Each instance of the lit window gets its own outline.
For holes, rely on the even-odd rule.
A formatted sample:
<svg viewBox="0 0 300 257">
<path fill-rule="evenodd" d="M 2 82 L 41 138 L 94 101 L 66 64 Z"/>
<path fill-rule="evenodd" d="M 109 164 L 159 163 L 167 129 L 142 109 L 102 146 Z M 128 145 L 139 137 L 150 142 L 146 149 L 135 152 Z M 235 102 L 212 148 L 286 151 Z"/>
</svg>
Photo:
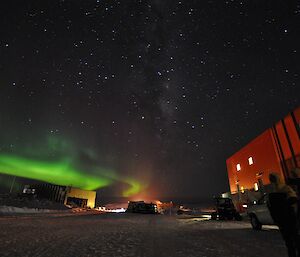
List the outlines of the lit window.
<svg viewBox="0 0 300 257">
<path fill-rule="evenodd" d="M 251 157 L 248 158 L 249 165 L 252 165 L 253 163 L 253 158 Z"/>
<path fill-rule="evenodd" d="M 241 170 L 241 166 L 242 165 L 238 164 L 236 166 L 237 171 L 240 171 Z"/>
<path fill-rule="evenodd" d="M 257 191 L 259 190 L 258 183 L 254 183 L 254 190 Z"/>
</svg>

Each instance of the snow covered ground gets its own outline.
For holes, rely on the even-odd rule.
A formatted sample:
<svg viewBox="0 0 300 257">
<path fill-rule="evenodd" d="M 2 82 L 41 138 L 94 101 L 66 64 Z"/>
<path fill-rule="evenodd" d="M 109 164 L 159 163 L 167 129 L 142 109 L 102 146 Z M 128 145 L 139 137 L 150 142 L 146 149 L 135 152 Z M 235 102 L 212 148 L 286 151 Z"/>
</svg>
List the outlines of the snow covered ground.
<svg viewBox="0 0 300 257">
<path fill-rule="evenodd" d="M 21 207 L 7 206 L 0 206 L 0 214 L 3 214 L 18 213 L 26 214 L 41 213 L 39 212 L 44 213 L 51 212 L 52 210 L 45 209 L 29 208 L 25 207 L 19 208 Z"/>
<path fill-rule="evenodd" d="M 71 215 L 57 214 L 45 214 L 38 216 L 24 216 L 18 217 L 0 216 L 0 256 L 19 257 L 92 257 L 96 256 L 109 257 L 128 257 L 132 256 L 139 257 L 221 257 L 269 257 L 283 257 L 287 256 L 283 242 L 278 231 L 271 226 L 262 231 L 253 231 L 247 222 L 204 221 L 198 218 L 193 219 L 174 216 L 129 214 L 92 214 L 80 215 L 75 213 Z"/>
</svg>

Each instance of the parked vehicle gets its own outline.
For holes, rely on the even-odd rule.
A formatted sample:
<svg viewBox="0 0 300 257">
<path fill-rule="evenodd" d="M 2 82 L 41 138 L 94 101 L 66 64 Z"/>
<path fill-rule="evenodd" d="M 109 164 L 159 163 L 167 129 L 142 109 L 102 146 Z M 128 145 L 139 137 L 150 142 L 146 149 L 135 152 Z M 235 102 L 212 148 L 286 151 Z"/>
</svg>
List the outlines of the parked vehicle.
<svg viewBox="0 0 300 257">
<path fill-rule="evenodd" d="M 183 214 L 187 215 L 191 215 L 193 214 L 193 210 L 189 208 L 183 207 L 185 206 L 180 206 L 178 210 L 177 211 L 177 215 L 183 215 Z"/>
<path fill-rule="evenodd" d="M 248 208 L 247 212 L 253 229 L 256 230 L 260 230 L 262 229 L 262 225 L 273 225 L 274 223 L 268 208 L 267 203 L 268 199 L 268 195 L 266 193 L 265 195 L 257 201 L 253 202 L 253 204 L 248 206 Z"/>
<path fill-rule="evenodd" d="M 242 220 L 242 218 L 235 208 L 233 203 L 231 199 L 229 198 L 216 197 L 214 200 L 215 200 L 215 210 L 211 215 L 211 219 L 214 220 L 234 220 L 232 219 L 238 220 Z"/>
<path fill-rule="evenodd" d="M 131 201 L 128 203 L 128 207 L 126 211 L 126 212 L 135 213 L 152 214 L 158 214 L 157 205 L 153 203 L 145 203 L 144 201 L 140 201 L 134 202 L 136 201 Z"/>
<path fill-rule="evenodd" d="M 23 195 L 35 195 L 36 193 L 36 189 L 30 187 L 30 185 L 25 185 L 23 191 L 22 190 Z"/>
</svg>

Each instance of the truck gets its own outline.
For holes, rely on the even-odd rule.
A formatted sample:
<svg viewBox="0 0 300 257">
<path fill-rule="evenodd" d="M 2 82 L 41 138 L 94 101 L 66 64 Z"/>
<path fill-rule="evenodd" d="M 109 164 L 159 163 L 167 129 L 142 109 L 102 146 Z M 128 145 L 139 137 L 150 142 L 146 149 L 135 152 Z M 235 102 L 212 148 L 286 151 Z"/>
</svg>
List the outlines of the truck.
<svg viewBox="0 0 300 257">
<path fill-rule="evenodd" d="M 134 213 L 151 214 L 158 214 L 158 212 L 157 205 L 153 203 L 146 203 L 143 201 L 131 201 L 128 203 L 128 207 L 126 211 L 128 213 Z"/>
<path fill-rule="evenodd" d="M 211 219 L 214 220 L 232 220 L 234 219 L 239 221 L 242 220 L 242 217 L 239 212 L 238 213 L 232 201 L 230 198 L 219 197 L 215 197 L 214 199 L 215 205 L 215 211 L 211 213 Z"/>
</svg>

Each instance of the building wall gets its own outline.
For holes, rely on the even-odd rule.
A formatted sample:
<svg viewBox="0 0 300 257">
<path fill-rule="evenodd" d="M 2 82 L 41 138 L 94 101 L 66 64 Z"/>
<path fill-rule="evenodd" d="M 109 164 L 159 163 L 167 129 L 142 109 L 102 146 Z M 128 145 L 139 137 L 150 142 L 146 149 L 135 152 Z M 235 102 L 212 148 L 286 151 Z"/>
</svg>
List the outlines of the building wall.
<svg viewBox="0 0 300 257">
<path fill-rule="evenodd" d="M 70 187 L 69 187 L 67 191 L 66 200 L 64 201 L 66 201 L 68 197 L 73 197 L 83 199 L 87 199 L 87 207 L 93 208 L 95 207 L 96 191 L 89 191 L 76 188 Z"/>
<path fill-rule="evenodd" d="M 266 185 L 270 183 L 268 177 L 272 171 L 280 174 L 284 180 L 291 177 L 291 171 L 296 167 L 300 167 L 300 140 L 299 136 L 300 124 L 300 107 L 293 112 L 264 132 L 232 156 L 226 160 L 229 181 L 231 193 L 234 194 L 238 192 L 238 188 L 240 191 L 247 190 L 253 190 L 255 187 L 255 183 L 262 188 L 261 184 Z M 251 166 L 249 163 L 249 158 L 252 157 L 253 163 Z M 237 170 L 238 163 L 240 166 L 240 171 Z"/>
<path fill-rule="evenodd" d="M 283 119 L 276 123 L 272 128 L 274 135 L 278 152 L 280 157 L 281 162 L 280 163 L 284 172 L 286 178 L 290 177 L 292 176 L 291 171 L 296 167 L 300 167 L 300 137 L 299 133 L 300 125 L 300 107 L 293 112 L 292 112 Z"/>
<path fill-rule="evenodd" d="M 36 190 L 38 197 L 44 198 L 53 201 L 61 203 L 64 203 L 66 192 L 66 186 L 55 185 L 53 184 L 48 183 L 45 183 L 41 184 L 35 184 L 30 186 L 30 188 L 36 189 Z"/>
<path fill-rule="evenodd" d="M 276 123 L 275 127 L 278 134 L 278 138 L 280 143 L 282 147 L 282 160 L 284 160 L 284 164 L 288 176 L 291 176 L 290 171 L 296 167 L 300 167 L 300 141 L 299 134 L 300 112 L 300 107 L 291 114 L 287 115 L 284 119 Z M 295 120 L 293 120 L 293 115 L 294 117 Z"/>
<path fill-rule="evenodd" d="M 283 176 L 283 173 L 280 164 L 279 156 L 277 154 L 276 150 L 271 129 L 269 129 L 256 138 L 250 143 L 235 154 L 227 160 L 227 167 L 230 186 L 231 193 L 237 193 L 238 190 L 237 185 L 242 189 L 246 190 L 253 189 L 255 183 L 259 184 L 258 178 L 265 184 L 269 183 L 268 176 L 271 171 L 276 171 Z M 249 163 L 249 158 L 252 157 L 253 163 L 251 166 Z M 237 170 L 237 165 L 240 164 L 240 171 Z"/>
</svg>

